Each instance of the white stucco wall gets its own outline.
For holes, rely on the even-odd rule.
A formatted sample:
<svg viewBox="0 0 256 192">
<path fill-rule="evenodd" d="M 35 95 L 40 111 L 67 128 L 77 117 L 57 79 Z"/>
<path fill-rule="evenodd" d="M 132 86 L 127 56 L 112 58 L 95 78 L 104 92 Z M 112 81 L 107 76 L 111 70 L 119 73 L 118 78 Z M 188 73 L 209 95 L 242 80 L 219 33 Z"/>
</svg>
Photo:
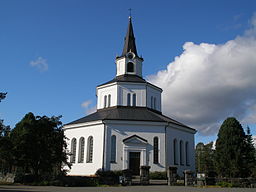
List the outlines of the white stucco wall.
<svg viewBox="0 0 256 192">
<path fill-rule="evenodd" d="M 79 176 L 88 175 L 94 175 L 97 170 L 101 168 L 102 168 L 103 162 L 103 152 L 104 130 L 104 126 L 100 120 L 99 122 L 95 123 L 89 123 L 82 125 L 83 124 L 78 124 L 72 127 L 73 126 L 64 126 L 64 133 L 67 138 L 67 148 L 70 153 L 71 149 L 71 142 L 72 138 L 76 138 L 77 142 L 76 153 L 76 160 L 71 169 L 67 169 L 69 168 L 67 167 L 64 168 L 69 170 L 68 175 L 81 175 Z M 87 148 L 87 140 L 91 135 L 93 138 L 93 158 L 92 163 L 88 163 L 86 162 Z M 86 138 L 85 139 L 84 163 L 78 163 L 79 141 L 79 140 L 82 137 Z"/>
<path fill-rule="evenodd" d="M 106 124 L 106 128 L 107 132 L 106 137 L 106 150 L 105 167 L 108 171 L 109 169 L 114 170 L 118 170 L 127 169 L 129 164 L 129 158 L 127 157 L 127 153 L 133 151 L 141 152 L 141 165 L 147 165 L 151 166 L 150 171 L 165 171 L 165 127 L 164 123 L 149 122 L 123 121 L 109 121 Z M 143 138 L 147 140 L 148 144 L 144 154 L 144 148 L 140 145 L 137 146 L 135 145 L 127 147 L 123 142 L 123 139 L 127 138 L 134 135 L 136 135 Z M 153 161 L 153 139 L 156 135 L 159 139 L 159 163 L 154 165 Z M 117 146 L 117 154 L 116 163 L 111 163 L 111 138 L 112 134 L 116 136 Z"/>
<path fill-rule="evenodd" d="M 118 86 L 118 105 L 125 106 L 127 106 L 127 94 L 130 93 L 131 95 L 131 106 L 133 102 L 133 98 L 132 96 L 135 92 L 136 96 L 136 106 L 142 107 L 146 107 L 146 86 L 145 84 L 131 83 L 119 83 Z"/>
<path fill-rule="evenodd" d="M 117 95 L 117 85 L 115 84 L 110 84 L 102 86 L 99 88 L 97 88 L 97 97 L 98 95 L 97 100 L 97 109 L 101 109 L 104 108 L 104 96 L 107 96 L 107 107 L 108 105 L 108 96 L 110 93 L 111 97 L 111 102 L 110 107 L 118 105 L 117 104 L 117 100 L 118 102 Z"/>
<path fill-rule="evenodd" d="M 123 58 L 118 58 L 116 61 L 116 76 L 118 76 L 126 74 L 138 75 L 138 76 L 142 77 L 142 60 L 138 58 L 130 59 L 126 57 L 121 57 Z M 134 68 L 135 68 L 134 72 L 129 72 L 125 71 L 127 70 L 127 63 L 130 62 L 134 63 Z"/>
<path fill-rule="evenodd" d="M 147 101 L 147 104 L 146 104 L 148 108 L 151 108 L 151 97 L 156 98 L 156 110 L 161 111 L 161 90 L 150 85 L 147 85 L 147 99 L 146 97 Z"/>
<path fill-rule="evenodd" d="M 180 128 L 178 127 L 180 126 L 172 125 L 167 128 L 166 132 L 167 152 L 168 156 L 167 157 L 167 166 L 176 166 L 178 169 L 178 174 L 183 177 L 183 171 L 187 169 L 194 171 L 195 171 L 195 157 L 194 138 L 194 132 L 192 131 L 183 131 L 186 129 Z M 177 165 L 174 164 L 174 151 L 173 142 L 175 138 L 177 141 Z M 183 142 L 183 165 L 181 165 L 180 160 L 180 143 L 181 139 Z M 185 145 L 186 142 L 188 142 L 188 154 L 189 162 L 188 166 L 186 163 L 185 146 Z"/>
</svg>

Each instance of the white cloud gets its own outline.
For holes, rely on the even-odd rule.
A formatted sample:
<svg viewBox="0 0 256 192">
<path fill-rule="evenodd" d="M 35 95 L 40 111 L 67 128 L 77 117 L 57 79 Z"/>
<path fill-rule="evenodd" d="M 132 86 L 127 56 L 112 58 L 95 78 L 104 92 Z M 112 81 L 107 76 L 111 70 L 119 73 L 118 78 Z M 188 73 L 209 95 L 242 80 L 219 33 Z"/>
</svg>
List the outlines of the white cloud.
<svg viewBox="0 0 256 192">
<path fill-rule="evenodd" d="M 93 102 L 90 100 L 86 100 L 88 101 L 85 101 L 80 105 L 84 108 L 88 108 L 88 106 Z"/>
<path fill-rule="evenodd" d="M 88 115 L 92 113 L 96 112 L 96 106 L 91 106 L 91 107 L 89 106 L 93 103 L 92 102 L 91 100 L 88 100 L 84 101 L 81 105 L 84 109 L 85 107 L 86 113 L 86 115 Z"/>
<path fill-rule="evenodd" d="M 47 60 L 42 57 L 38 57 L 36 60 L 32 60 L 30 63 L 31 66 L 34 67 L 35 67 L 42 72 L 45 71 L 49 70 L 48 69 L 48 65 Z"/>
<path fill-rule="evenodd" d="M 256 32 L 256 13 L 251 19 L 251 27 L 247 30 L 243 36 L 239 36 L 234 39 L 219 45 L 206 43 L 196 44 L 192 42 L 186 42 L 183 47 L 184 51 L 180 56 L 175 57 L 174 61 L 169 64 L 166 69 L 148 77 L 149 81 L 163 88 L 163 112 L 168 115 L 197 129 L 202 134 L 209 135 L 217 132 L 220 124 L 223 120 L 229 116 L 234 116 L 246 123 L 256 123 Z"/>
</svg>

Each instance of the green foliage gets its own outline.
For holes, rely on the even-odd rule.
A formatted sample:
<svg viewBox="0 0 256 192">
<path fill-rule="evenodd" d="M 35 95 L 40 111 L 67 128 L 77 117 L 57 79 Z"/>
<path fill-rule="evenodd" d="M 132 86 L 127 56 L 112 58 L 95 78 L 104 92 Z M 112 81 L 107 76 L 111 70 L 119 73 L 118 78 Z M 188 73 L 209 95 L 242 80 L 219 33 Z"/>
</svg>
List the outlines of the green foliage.
<svg viewBox="0 0 256 192">
<path fill-rule="evenodd" d="M 29 113 L 18 123 L 12 131 L 10 137 L 13 144 L 14 164 L 20 168 L 23 175 L 30 174 L 34 176 L 35 180 L 49 180 L 54 175 L 60 174 L 62 163 L 67 164 L 67 155 L 65 151 L 66 145 L 64 138 L 64 133 L 60 127 L 61 123 L 59 119 L 61 117 L 53 117 L 49 118 L 45 116 L 40 117 L 40 116 L 35 117 L 33 113 Z"/>
<path fill-rule="evenodd" d="M 0 119 L 0 172 L 5 174 L 6 173 L 11 171 L 12 165 L 12 143 L 9 136 L 10 134 L 10 126 L 6 126 L 3 124 L 3 120 Z M 7 93 L 4 93 L 0 92 L 0 102 L 5 98 Z"/>
<path fill-rule="evenodd" d="M 219 176 L 224 177 L 246 177 L 250 176 L 251 172 L 251 168 L 249 162 L 251 161 L 249 157 L 251 153 L 251 149 L 250 149 L 247 135 L 245 135 L 244 131 L 241 125 L 235 118 L 231 117 L 226 119 L 221 126 L 218 134 L 218 138 L 216 142 L 216 146 L 215 159 L 216 169 Z"/>
<path fill-rule="evenodd" d="M 119 183 L 119 176 L 123 175 L 122 174 L 122 171 L 104 171 L 100 169 L 98 171 L 97 169 L 96 175 L 99 179 L 99 184 L 108 185 L 115 185 Z"/>
<path fill-rule="evenodd" d="M 158 172 L 160 171 L 156 171 L 154 172 L 150 172 L 149 176 L 151 180 L 152 179 L 155 180 L 153 179 L 158 180 L 166 180 L 167 178 L 167 172 L 166 171 Z"/>
<path fill-rule="evenodd" d="M 196 155 L 195 153 L 196 159 L 196 172 L 200 173 L 204 173 L 208 176 L 210 176 L 215 172 L 214 161 L 214 157 L 213 142 L 211 142 L 205 145 L 202 143 L 198 143 L 196 147 Z"/>
<path fill-rule="evenodd" d="M 223 181 L 218 183 L 217 184 L 217 185 L 223 188 L 230 188 L 234 186 L 232 184 L 228 182 Z"/>
<path fill-rule="evenodd" d="M 7 94 L 7 93 L 0 92 L 0 103 L 1 101 L 1 100 L 5 99 L 5 98 Z"/>
</svg>

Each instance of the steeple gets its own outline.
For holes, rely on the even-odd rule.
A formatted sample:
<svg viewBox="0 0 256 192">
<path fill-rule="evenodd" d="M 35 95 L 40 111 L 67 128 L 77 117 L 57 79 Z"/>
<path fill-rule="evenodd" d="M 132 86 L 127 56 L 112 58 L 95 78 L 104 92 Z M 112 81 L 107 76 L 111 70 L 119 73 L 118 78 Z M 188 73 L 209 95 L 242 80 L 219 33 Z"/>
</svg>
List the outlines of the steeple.
<svg viewBox="0 0 256 192">
<path fill-rule="evenodd" d="M 142 66 L 143 58 L 139 57 L 137 53 L 136 47 L 134 34 L 132 24 L 131 15 L 129 18 L 128 29 L 126 34 L 125 41 L 122 54 L 121 56 L 117 56 L 116 59 L 116 64 L 117 68 L 116 72 L 116 76 L 125 75 L 136 75 L 140 77 L 142 77 Z"/>
<path fill-rule="evenodd" d="M 127 33 L 125 39 L 125 43 L 123 49 L 122 56 L 125 56 L 127 53 L 132 52 L 138 57 L 137 51 L 136 48 L 135 39 L 132 25 L 132 21 L 131 16 L 129 16 L 129 20 Z"/>
</svg>

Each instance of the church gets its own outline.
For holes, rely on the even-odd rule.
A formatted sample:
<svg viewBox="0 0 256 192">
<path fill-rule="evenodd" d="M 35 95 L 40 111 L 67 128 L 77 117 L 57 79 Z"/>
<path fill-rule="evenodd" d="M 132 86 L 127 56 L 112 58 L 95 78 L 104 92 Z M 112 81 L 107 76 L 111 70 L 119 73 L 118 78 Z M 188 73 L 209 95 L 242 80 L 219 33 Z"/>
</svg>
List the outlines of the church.
<svg viewBox="0 0 256 192">
<path fill-rule="evenodd" d="M 161 100 L 162 89 L 146 81 L 142 76 L 142 68 L 143 58 L 139 56 L 137 52 L 131 17 L 129 17 L 128 28 L 121 56 L 116 57 L 116 76 L 111 80 L 96 87 L 97 103 L 97 111 L 89 115 L 64 125 L 63 129 L 67 140 L 68 150 L 71 154 L 69 160 L 72 165 L 67 174 L 75 176 L 85 176 L 94 175 L 98 169 L 107 170 L 119 170 L 130 169 L 133 175 L 140 175 L 140 166 L 150 166 L 150 172 L 161 171 L 166 171 L 169 166 L 176 166 L 178 174 L 182 176 L 184 170 L 188 170 L 195 171 L 194 136 L 196 130 L 162 114 L 161 109 L 162 105 Z"/>
</svg>

